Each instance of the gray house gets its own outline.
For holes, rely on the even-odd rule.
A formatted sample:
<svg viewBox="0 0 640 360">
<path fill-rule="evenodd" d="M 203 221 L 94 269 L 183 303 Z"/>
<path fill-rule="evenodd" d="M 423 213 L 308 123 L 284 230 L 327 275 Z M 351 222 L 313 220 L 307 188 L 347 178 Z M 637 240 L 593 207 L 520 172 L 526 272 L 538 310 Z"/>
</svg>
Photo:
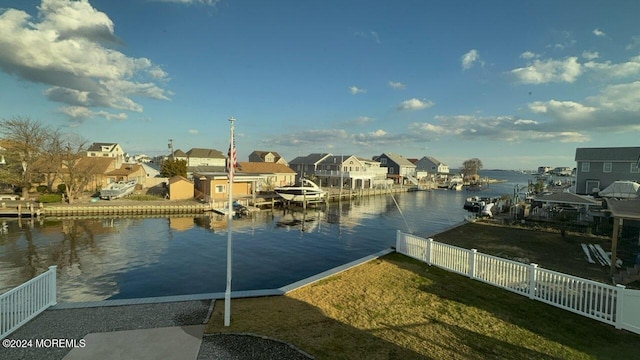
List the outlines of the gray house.
<svg viewBox="0 0 640 360">
<path fill-rule="evenodd" d="M 431 174 L 449 174 L 449 169 L 447 165 L 438 160 L 433 157 L 429 156 L 424 156 L 419 160 L 415 163 L 417 171 L 425 171 Z"/>
<path fill-rule="evenodd" d="M 609 147 L 607 148 L 577 148 L 575 158 L 577 164 L 576 175 L 576 194 L 593 194 L 598 192 L 618 180 L 624 180 L 640 182 L 640 147 Z"/>
<path fill-rule="evenodd" d="M 382 167 L 387 167 L 388 169 L 387 177 L 393 179 L 395 183 L 402 184 L 404 183 L 404 179 L 409 179 L 413 183 L 417 184 L 417 179 L 415 179 L 416 165 L 407 159 L 400 155 L 391 153 L 383 153 L 382 155 L 374 157 L 373 160 L 380 162 Z"/>
<path fill-rule="evenodd" d="M 329 153 L 313 153 L 306 156 L 300 156 L 295 158 L 289 162 L 289 167 L 294 170 L 297 174 L 297 179 L 304 177 L 308 177 L 315 174 L 318 164 L 328 157 L 333 155 Z"/>
</svg>

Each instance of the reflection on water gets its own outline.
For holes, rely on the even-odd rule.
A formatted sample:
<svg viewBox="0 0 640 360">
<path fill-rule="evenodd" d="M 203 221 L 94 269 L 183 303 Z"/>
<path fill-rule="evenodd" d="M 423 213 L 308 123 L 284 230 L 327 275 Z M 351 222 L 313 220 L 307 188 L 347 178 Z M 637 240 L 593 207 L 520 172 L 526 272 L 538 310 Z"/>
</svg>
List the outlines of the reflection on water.
<svg viewBox="0 0 640 360">
<path fill-rule="evenodd" d="M 202 216 L 180 216 L 144 218 L 104 218 L 24 221 L 0 221 L 0 292 L 4 292 L 45 271 L 51 265 L 58 265 L 58 298 L 61 302 L 176 295 L 225 291 L 227 222 L 223 216 L 211 214 Z M 233 290 L 277 288 L 392 246 L 398 229 L 422 236 L 431 235 L 462 220 L 467 213 L 462 208 L 467 192 L 439 190 L 396 194 L 397 205 L 389 195 L 364 198 L 336 203 L 302 212 L 282 209 L 256 213 L 248 217 L 233 220 Z M 493 190 L 509 192 L 510 183 Z"/>
</svg>

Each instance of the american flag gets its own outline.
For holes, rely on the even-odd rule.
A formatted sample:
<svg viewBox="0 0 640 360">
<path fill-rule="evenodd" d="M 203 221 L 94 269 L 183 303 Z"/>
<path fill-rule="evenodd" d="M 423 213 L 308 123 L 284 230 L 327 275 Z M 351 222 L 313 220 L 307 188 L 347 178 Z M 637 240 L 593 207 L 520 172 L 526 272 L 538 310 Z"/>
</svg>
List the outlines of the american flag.
<svg viewBox="0 0 640 360">
<path fill-rule="evenodd" d="M 232 139 L 229 149 L 228 154 L 227 164 L 226 168 L 227 176 L 229 180 L 233 180 L 235 169 L 237 166 L 237 158 L 235 146 L 234 141 L 236 139 Z"/>
</svg>

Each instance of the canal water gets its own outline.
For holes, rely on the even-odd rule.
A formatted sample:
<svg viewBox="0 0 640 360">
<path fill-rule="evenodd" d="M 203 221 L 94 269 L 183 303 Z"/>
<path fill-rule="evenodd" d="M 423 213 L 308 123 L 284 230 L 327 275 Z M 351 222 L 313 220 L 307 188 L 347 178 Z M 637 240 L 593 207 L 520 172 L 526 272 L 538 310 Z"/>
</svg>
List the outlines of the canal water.
<svg viewBox="0 0 640 360">
<path fill-rule="evenodd" d="M 51 264 L 58 267 L 58 302 L 89 301 L 224 292 L 226 282 L 226 248 L 227 240 L 226 219 L 221 216 L 204 216 L 103 218 L 21 221 L 0 219 L 0 294 L 45 271 Z M 331 204 L 304 212 L 279 209 L 255 213 L 248 217 L 233 220 L 233 290 L 271 289 L 283 286 L 393 246 L 397 229 L 424 237 L 432 235 L 461 222 L 469 214 L 462 208 L 466 197 L 473 195 L 489 196 L 512 195 L 515 185 L 526 185 L 529 177 L 518 172 L 504 171 L 486 171 L 483 175 L 506 182 L 491 185 L 485 190 L 472 194 L 466 191 L 434 190 L 368 197 Z"/>
</svg>

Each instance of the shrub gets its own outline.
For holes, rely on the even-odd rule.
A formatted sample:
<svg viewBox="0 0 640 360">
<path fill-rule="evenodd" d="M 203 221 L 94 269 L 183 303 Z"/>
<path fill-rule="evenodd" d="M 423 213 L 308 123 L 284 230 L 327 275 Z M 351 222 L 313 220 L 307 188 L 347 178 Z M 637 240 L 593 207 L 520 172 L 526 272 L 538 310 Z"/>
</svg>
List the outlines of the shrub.
<svg viewBox="0 0 640 360">
<path fill-rule="evenodd" d="M 59 194 L 43 194 L 39 196 L 38 201 L 41 203 L 56 203 L 61 202 L 62 196 Z"/>
<path fill-rule="evenodd" d="M 59 184 L 57 187 L 57 192 L 61 194 L 64 193 L 65 193 L 66 189 L 66 184 Z"/>
<path fill-rule="evenodd" d="M 38 185 L 36 189 L 39 194 L 49 193 L 48 192 L 48 187 L 45 185 Z"/>
</svg>

